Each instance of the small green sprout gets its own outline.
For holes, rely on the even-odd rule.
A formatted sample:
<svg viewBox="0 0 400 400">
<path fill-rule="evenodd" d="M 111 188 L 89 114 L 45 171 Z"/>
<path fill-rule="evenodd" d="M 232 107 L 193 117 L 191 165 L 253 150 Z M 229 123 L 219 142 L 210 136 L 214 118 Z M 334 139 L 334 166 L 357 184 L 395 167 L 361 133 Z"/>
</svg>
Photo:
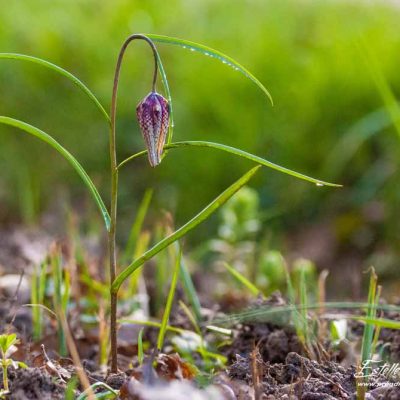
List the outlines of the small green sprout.
<svg viewBox="0 0 400 400">
<path fill-rule="evenodd" d="M 22 362 L 16 362 L 9 358 L 13 350 L 13 346 L 19 343 L 16 334 L 2 334 L 0 337 L 0 344 L 1 358 L 0 363 L 1 363 L 3 378 L 3 390 L 0 391 L 0 395 L 6 394 L 9 390 L 8 375 L 8 367 L 12 366 L 16 367 L 27 368 L 26 364 Z"/>
</svg>

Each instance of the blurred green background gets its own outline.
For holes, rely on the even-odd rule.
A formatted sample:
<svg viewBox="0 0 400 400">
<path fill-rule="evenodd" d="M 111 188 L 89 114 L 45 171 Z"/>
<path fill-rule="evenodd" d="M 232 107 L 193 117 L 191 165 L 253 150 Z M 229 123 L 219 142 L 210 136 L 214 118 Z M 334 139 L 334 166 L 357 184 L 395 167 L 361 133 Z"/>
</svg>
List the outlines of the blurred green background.
<svg viewBox="0 0 400 400">
<path fill-rule="evenodd" d="M 252 183 L 259 193 L 262 224 L 274 246 L 316 260 L 318 267 L 365 268 L 372 263 L 391 277 L 399 267 L 400 131 L 395 129 L 399 114 L 394 98 L 400 89 L 400 5 L 397 1 L 217 0 L 184 0 L 134 2 L 129 0 L 38 0 L 10 1 L 0 0 L 0 51 L 29 54 L 48 60 L 72 72 L 90 87 L 108 110 L 117 53 L 123 41 L 132 32 L 149 32 L 179 37 L 206 44 L 233 57 L 256 75 L 271 92 L 276 105 L 272 108 L 259 89 L 239 73 L 215 60 L 180 48 L 162 44 L 158 45 L 170 83 L 175 109 L 175 140 L 210 140 L 242 148 L 284 166 L 318 178 L 344 184 L 343 189 L 321 188 L 264 168 Z M 39 66 L 3 59 L 0 63 L 0 114 L 24 120 L 52 134 L 78 158 L 108 199 L 108 136 L 107 125 L 93 104 L 67 80 Z M 161 208 L 172 212 L 179 226 L 249 168 L 252 164 L 222 153 L 204 149 L 172 150 L 158 168 L 151 169 L 144 158 L 134 161 L 122 172 L 119 214 L 122 228 L 120 240 L 124 240 L 138 203 L 147 187 L 154 187 L 156 201 L 152 206 L 152 216 L 157 219 Z M 0 220 L 4 223 L 14 222 L 33 223 L 62 200 L 79 209 L 83 205 L 88 219 L 97 213 L 78 177 L 60 156 L 38 141 L 3 125 L 0 133 Z M 152 74 L 152 57 L 145 43 L 135 43 L 128 51 L 121 78 L 118 115 L 118 151 L 120 160 L 143 148 L 135 114 L 136 104 L 149 92 Z M 216 233 L 215 218 L 189 236 L 193 246 Z"/>
</svg>

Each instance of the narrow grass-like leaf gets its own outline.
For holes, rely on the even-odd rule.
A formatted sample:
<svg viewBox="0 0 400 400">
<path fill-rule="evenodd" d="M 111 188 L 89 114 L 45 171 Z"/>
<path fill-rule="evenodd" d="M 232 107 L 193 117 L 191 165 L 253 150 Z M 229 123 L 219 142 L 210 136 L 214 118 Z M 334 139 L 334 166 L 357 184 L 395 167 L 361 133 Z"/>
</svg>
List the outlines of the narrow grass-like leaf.
<svg viewBox="0 0 400 400">
<path fill-rule="evenodd" d="M 138 360 L 140 367 L 143 363 L 144 358 L 143 341 L 143 334 L 144 328 L 141 328 L 138 335 Z"/>
<path fill-rule="evenodd" d="M 165 335 L 167 328 L 175 294 L 177 282 L 178 282 L 180 266 L 180 262 L 182 254 L 181 251 L 176 255 L 175 265 L 172 277 L 169 291 L 165 308 L 158 336 L 157 343 L 157 347 L 160 352 L 163 347 Z"/>
<path fill-rule="evenodd" d="M 56 310 L 60 310 L 65 316 L 66 312 L 66 307 L 64 303 L 65 299 L 64 297 L 65 283 L 63 277 L 62 262 L 61 255 L 58 251 L 51 255 L 51 262 L 53 285 L 53 308 Z M 66 339 L 64 329 L 63 331 L 62 321 L 58 317 L 58 327 L 57 331 L 59 346 L 59 352 L 61 356 L 65 357 L 68 353 Z"/>
<path fill-rule="evenodd" d="M 75 376 L 73 376 L 68 382 L 66 387 L 64 397 L 65 395 L 65 400 L 75 400 L 76 398 L 75 391 L 78 385 L 79 381 L 77 377 Z"/>
<path fill-rule="evenodd" d="M 232 336 L 232 330 L 230 329 L 223 328 L 212 325 L 207 325 L 206 328 L 207 329 L 213 332 L 215 332 L 224 335 L 228 336 Z"/>
<path fill-rule="evenodd" d="M 400 138 L 400 106 L 386 77 L 375 55 L 370 49 L 368 45 L 364 40 L 359 40 L 358 46 L 362 56 L 364 57 L 366 65 L 381 97 L 395 128 Z"/>
<path fill-rule="evenodd" d="M 209 357 L 209 353 L 207 350 L 203 335 L 199 324 L 195 316 L 191 311 L 189 308 L 183 301 L 179 300 L 179 305 L 191 323 L 200 339 L 200 344 L 198 350 L 199 352 L 202 356 L 205 363 L 207 362 Z"/>
<path fill-rule="evenodd" d="M 156 314 L 160 314 L 160 310 L 163 310 L 165 305 L 166 288 L 168 287 L 169 279 L 169 265 L 174 265 L 175 255 L 169 248 L 169 251 L 164 250 L 157 254 L 153 262 L 155 266 L 154 277 L 155 290 L 154 301 L 154 309 Z M 156 224 L 153 243 L 157 243 L 163 239 L 166 236 L 171 233 L 173 228 L 169 225 L 170 221 L 161 220 Z M 148 247 L 147 247 L 140 253 L 136 253 L 133 259 L 137 258 L 145 252 Z"/>
<path fill-rule="evenodd" d="M 160 322 L 152 321 L 147 321 L 137 320 L 126 318 L 122 318 L 124 319 L 119 319 L 118 322 L 120 324 L 125 324 L 123 323 L 151 327 L 158 328 L 162 327 Z M 181 334 L 187 332 L 187 330 L 168 325 L 167 324 L 166 330 L 169 331 Z"/>
<path fill-rule="evenodd" d="M 303 267 L 300 272 L 299 289 L 299 294 L 300 304 L 304 305 L 300 312 L 301 318 L 301 338 L 306 346 L 310 345 L 309 344 L 309 339 L 307 321 L 307 303 L 308 305 L 307 289 L 305 275 L 305 271 Z"/>
<path fill-rule="evenodd" d="M 36 266 L 35 273 L 32 278 L 31 287 L 31 304 L 43 304 L 44 300 L 46 284 L 46 264 L 41 262 L 40 266 Z M 34 307 L 32 311 L 32 315 L 33 333 L 34 340 L 38 340 L 42 337 L 43 327 L 43 312 L 42 308 L 38 307 Z"/>
<path fill-rule="evenodd" d="M 132 225 L 127 244 L 125 249 L 123 258 L 124 260 L 131 259 L 135 252 L 135 247 L 136 247 L 143 224 L 145 218 L 152 198 L 153 193 L 153 189 L 147 189 L 138 208 L 137 215 Z"/>
<path fill-rule="evenodd" d="M 233 277 L 244 286 L 255 296 L 257 296 L 257 295 L 262 292 L 251 282 L 243 275 L 227 263 L 225 262 L 222 264 Z"/>
<path fill-rule="evenodd" d="M 23 304 L 22 307 L 28 307 L 37 308 L 41 308 L 41 309 L 46 311 L 51 315 L 57 319 L 58 317 L 56 313 L 49 308 L 42 304 L 38 304 L 26 303 L 27 304 Z"/>
<path fill-rule="evenodd" d="M 290 316 L 292 320 L 298 337 L 304 346 L 305 345 L 304 324 L 302 317 L 302 309 L 308 310 L 308 305 L 300 307 L 296 304 L 296 297 L 295 290 L 293 284 L 288 267 L 285 262 L 285 272 L 287 288 L 288 298 L 291 305 L 287 307 L 291 310 Z"/>
<path fill-rule="evenodd" d="M 188 269 L 185 263 L 183 256 L 181 262 L 181 279 L 183 287 L 190 304 L 191 304 L 197 323 L 201 322 L 201 305 L 193 282 Z"/>
<path fill-rule="evenodd" d="M 377 279 L 378 279 L 374 269 L 371 267 L 369 288 L 368 297 L 368 302 L 367 317 L 373 319 L 376 317 L 376 309 Z M 372 344 L 374 331 L 374 325 L 372 324 L 366 323 L 364 329 L 361 352 L 361 365 L 367 360 L 371 359 L 372 356 L 371 351 Z M 366 371 L 366 375 L 368 375 L 368 371 Z"/>
<path fill-rule="evenodd" d="M 91 193 L 102 214 L 105 224 L 107 230 L 109 230 L 110 224 L 110 217 L 106 207 L 96 187 L 84 169 L 71 153 L 67 150 L 51 136 L 43 131 L 31 125 L 16 119 L 3 116 L 0 116 L 0 123 L 18 128 L 23 131 L 34 136 L 48 144 L 60 153 L 72 166 L 77 172 Z"/>
<path fill-rule="evenodd" d="M 107 121 L 110 124 L 110 118 L 108 114 L 97 98 L 89 88 L 80 80 L 75 76 L 66 70 L 48 61 L 35 57 L 21 54 L 13 53 L 0 53 L 0 59 L 4 59 L 25 61 L 34 63 L 43 66 L 52 70 L 62 75 L 67 78 L 71 81 L 77 86 L 91 99 Z"/>
<path fill-rule="evenodd" d="M 375 353 L 379 339 L 382 327 L 380 326 L 375 326 L 375 329 L 372 342 L 371 349 L 371 355 L 372 357 Z M 376 307 L 379 303 L 379 300 L 381 295 L 382 287 L 383 286 L 379 285 L 377 287 L 375 299 L 375 305 Z M 376 314 L 376 309 L 375 311 L 375 316 Z"/>
<path fill-rule="evenodd" d="M 202 335 L 200 327 L 194 315 L 189 308 L 183 301 L 179 300 L 179 305 L 191 323 L 197 334 L 201 337 L 202 337 Z"/>
<path fill-rule="evenodd" d="M 39 308 L 33 308 L 32 313 L 33 337 L 35 341 L 39 339 L 42 334 L 42 310 Z M 39 297 L 38 292 L 39 280 L 38 275 L 39 277 L 39 269 L 36 265 L 35 271 L 31 279 L 31 294 L 30 299 L 32 304 L 37 304 L 42 303 L 38 299 Z"/>
<path fill-rule="evenodd" d="M 94 398 L 98 399 L 103 398 L 101 399 L 109 398 L 107 399 L 116 398 L 118 395 L 118 391 L 115 390 L 105 383 L 100 381 L 98 381 L 90 386 L 91 393 L 92 392 L 93 392 L 98 388 L 103 388 L 108 392 L 104 393 L 96 393 Z M 84 400 L 89 398 L 89 392 L 90 391 L 86 390 L 78 397 L 77 396 L 77 400 Z"/>
<path fill-rule="evenodd" d="M 180 148 L 189 146 L 196 147 L 207 147 L 227 152 L 254 162 L 260 165 L 274 169 L 278 171 L 315 184 L 318 186 L 322 186 L 341 187 L 341 185 L 327 182 L 317 179 L 308 176 L 278 165 L 260 157 L 239 149 L 232 147 L 223 144 L 205 141 L 183 141 L 181 142 L 175 142 L 165 146 L 164 149 Z M 121 162 L 118 166 L 118 169 L 130 161 L 136 158 L 147 154 L 147 150 L 144 150 L 133 155 Z"/>
<path fill-rule="evenodd" d="M 230 326 L 241 322 L 248 321 L 270 322 L 275 320 L 278 316 L 287 314 L 289 320 L 289 316 L 295 311 L 300 311 L 304 308 L 308 310 L 312 310 L 324 308 L 337 310 L 341 309 L 346 310 L 361 310 L 368 308 L 369 304 L 365 302 L 327 302 L 323 303 L 315 303 L 305 306 L 301 304 L 291 304 L 286 306 L 282 306 L 259 308 L 230 315 L 226 317 L 216 319 L 210 322 L 214 325 L 221 325 Z M 400 306 L 380 304 L 375 309 L 391 312 L 400 312 Z M 346 315 L 339 315 L 345 319 Z M 336 314 L 335 318 L 339 317 Z"/>
<path fill-rule="evenodd" d="M 330 151 L 326 158 L 321 171 L 322 175 L 328 174 L 335 179 L 341 175 L 352 158 L 358 151 L 362 145 L 375 135 L 381 132 L 392 124 L 392 122 L 388 113 L 383 107 L 370 113 L 363 117 L 355 123 L 347 130 L 343 134 Z"/>
<path fill-rule="evenodd" d="M 249 71 L 235 60 L 232 58 L 216 50 L 204 45 L 190 41 L 178 38 L 161 35 L 151 34 L 144 34 L 148 37 L 155 42 L 157 42 L 175 45 L 194 51 L 198 52 L 202 54 L 216 59 L 226 65 L 230 66 L 235 70 L 240 72 L 248 78 L 260 88 L 268 98 L 273 105 L 272 96 L 262 83 Z"/>
<path fill-rule="evenodd" d="M 377 327 L 391 329 L 400 330 L 400 321 L 392 320 L 384 318 L 373 318 L 362 316 L 349 316 L 348 319 L 351 319 L 360 321 L 373 325 Z"/>
<path fill-rule="evenodd" d="M 261 167 L 259 166 L 253 168 L 245 174 L 215 199 L 198 214 L 184 225 L 174 232 L 159 242 L 141 256 L 135 260 L 122 271 L 115 279 L 111 286 L 111 293 L 117 293 L 120 287 L 127 277 L 144 264 L 148 260 L 177 240 L 184 236 L 216 211 L 244 185 L 249 181 L 258 170 Z"/>
</svg>

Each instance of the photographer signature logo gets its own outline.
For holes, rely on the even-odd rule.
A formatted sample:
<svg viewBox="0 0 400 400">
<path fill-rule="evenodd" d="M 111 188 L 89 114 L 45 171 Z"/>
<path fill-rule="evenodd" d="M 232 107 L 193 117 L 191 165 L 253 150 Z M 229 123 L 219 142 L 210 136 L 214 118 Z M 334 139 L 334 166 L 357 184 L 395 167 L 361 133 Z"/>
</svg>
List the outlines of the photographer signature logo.
<svg viewBox="0 0 400 400">
<path fill-rule="evenodd" d="M 355 378 L 359 379 L 368 378 L 385 378 L 390 381 L 395 381 L 400 379 L 400 363 L 396 363 L 390 364 L 386 362 L 382 364 L 382 361 L 369 360 L 365 360 L 362 364 L 361 368 L 354 374 Z"/>
</svg>

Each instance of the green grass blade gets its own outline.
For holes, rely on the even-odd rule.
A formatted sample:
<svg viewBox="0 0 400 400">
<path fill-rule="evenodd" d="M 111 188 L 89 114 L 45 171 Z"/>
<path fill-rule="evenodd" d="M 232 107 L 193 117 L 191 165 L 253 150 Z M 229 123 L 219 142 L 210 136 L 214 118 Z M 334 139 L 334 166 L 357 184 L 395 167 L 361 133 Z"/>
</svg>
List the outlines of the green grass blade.
<svg viewBox="0 0 400 400">
<path fill-rule="evenodd" d="M 201 315 L 201 304 L 199 299 L 193 282 L 188 269 L 184 261 L 184 259 L 182 256 L 181 263 L 181 279 L 184 290 L 189 301 L 192 307 L 197 323 L 201 321 L 202 316 Z"/>
<path fill-rule="evenodd" d="M 53 308 L 56 310 L 62 310 L 62 312 L 66 312 L 63 308 L 63 288 L 64 284 L 63 279 L 62 258 L 60 253 L 58 252 L 51 255 L 51 263 L 53 283 Z M 66 336 L 60 318 L 57 319 L 58 327 L 57 332 L 58 336 L 59 354 L 64 357 L 68 354 L 66 339 Z"/>
<path fill-rule="evenodd" d="M 160 322 L 145 320 L 137 320 L 126 318 L 122 318 L 124 319 L 119 319 L 118 322 L 120 324 L 130 324 L 143 326 L 157 328 L 159 329 L 161 327 L 161 323 Z M 169 331 L 180 334 L 190 331 L 184 329 L 168 325 L 166 328 L 167 331 Z"/>
<path fill-rule="evenodd" d="M 46 284 L 46 264 L 42 263 L 36 267 L 35 272 L 32 278 L 31 287 L 31 304 L 43 304 L 44 300 Z M 43 310 L 39 307 L 34 307 L 32 311 L 32 315 L 33 333 L 34 340 L 38 340 L 42 337 L 43 323 Z"/>
<path fill-rule="evenodd" d="M 329 302 L 308 304 L 307 306 L 300 304 L 296 304 L 291 301 L 292 304 L 285 306 L 267 307 L 259 308 L 234 314 L 231 314 L 226 317 L 216 319 L 210 322 L 214 325 L 231 325 L 246 321 L 272 322 L 278 317 L 283 314 L 287 314 L 289 317 L 293 312 L 296 316 L 304 307 L 308 310 L 313 310 L 322 308 L 338 310 L 361 310 L 366 308 L 370 305 L 365 302 Z M 400 306 L 378 304 L 375 309 L 391 312 L 400 312 Z M 345 314 L 340 316 L 345 318 Z M 296 310 L 297 314 L 294 313 Z"/>
<path fill-rule="evenodd" d="M 50 69 L 62 75 L 67 78 L 71 81 L 77 86 L 93 101 L 96 106 L 100 111 L 109 124 L 110 122 L 110 118 L 108 114 L 100 102 L 89 88 L 81 81 L 75 76 L 66 70 L 48 61 L 35 57 L 21 54 L 13 53 L 0 53 L 0 59 L 4 59 L 25 61 L 35 63 Z"/>
<path fill-rule="evenodd" d="M 37 308 L 41 308 L 41 309 L 46 311 L 47 312 L 53 317 L 56 319 L 58 319 L 58 317 L 56 313 L 49 308 L 42 304 L 37 304 L 25 303 L 27 304 L 23 304 L 22 307 L 28 307 Z"/>
<path fill-rule="evenodd" d="M 179 300 L 179 305 L 182 310 L 185 314 L 192 325 L 197 334 L 202 338 L 202 333 L 199 325 L 194 314 L 191 311 L 187 305 L 181 300 Z"/>
<path fill-rule="evenodd" d="M 97 189 L 86 172 L 74 156 L 52 137 L 43 131 L 33 126 L 19 120 L 3 116 L 0 116 L 0 123 L 18 128 L 34 136 L 48 144 L 60 153 L 72 166 L 77 172 L 91 193 L 102 214 L 105 224 L 107 230 L 109 230 L 110 224 L 110 217 L 106 207 Z"/>
<path fill-rule="evenodd" d="M 375 331 L 374 331 L 372 343 L 371 348 L 371 355 L 372 357 L 375 353 L 379 339 L 381 331 L 382 326 L 375 326 Z M 375 301 L 375 305 L 376 307 L 379 303 L 380 295 L 381 297 L 382 286 L 378 285 L 376 290 Z M 375 311 L 375 317 L 376 315 L 376 309 Z"/>
<path fill-rule="evenodd" d="M 116 398 L 118 395 L 118 391 L 115 390 L 105 383 L 100 381 L 98 381 L 90 386 L 91 391 L 93 392 L 98 388 L 102 388 L 106 390 L 106 393 L 102 392 L 98 393 L 95 394 L 96 399 L 99 398 L 109 398 L 107 399 Z M 89 398 L 89 390 L 85 390 L 84 392 L 80 394 L 77 398 L 77 400 L 84 400 L 88 398 Z"/>
<path fill-rule="evenodd" d="M 390 85 L 375 54 L 370 49 L 365 41 L 361 39 L 358 43 L 359 50 L 365 61 L 367 67 L 378 91 L 382 99 L 386 109 L 391 118 L 397 133 L 400 138 L 400 106 Z"/>
<path fill-rule="evenodd" d="M 271 168 L 278 171 L 295 177 L 315 184 L 318 186 L 322 186 L 341 187 L 341 185 L 327 182 L 317 179 L 308 176 L 278 165 L 260 157 L 239 149 L 232 147 L 223 144 L 205 141 L 184 141 L 180 142 L 175 142 L 165 146 L 164 149 L 180 148 L 185 147 L 204 147 L 211 148 L 227 152 L 254 162 L 260 165 Z M 128 162 L 136 158 L 147 154 L 147 150 L 144 150 L 129 157 L 119 164 L 118 168 L 120 168 Z"/>
<path fill-rule="evenodd" d="M 350 316 L 347 318 L 360 321 L 367 323 L 365 324 L 371 324 L 377 327 L 391 329 L 400 330 L 400 321 L 393 320 L 382 318 L 373 318 L 362 316 Z"/>
<path fill-rule="evenodd" d="M 375 319 L 376 315 L 376 302 L 377 280 L 377 276 L 373 268 L 371 268 L 370 282 L 369 287 L 368 297 L 368 301 L 367 318 Z M 364 329 L 361 352 L 361 364 L 365 361 L 371 359 L 372 355 L 371 352 L 371 348 L 373 339 L 374 329 L 374 325 L 372 324 L 366 323 Z"/>
<path fill-rule="evenodd" d="M 273 100 L 271 95 L 262 83 L 249 71 L 235 60 L 232 58 L 216 50 L 204 45 L 190 41 L 178 38 L 161 35 L 151 34 L 144 34 L 148 37 L 155 42 L 157 42 L 175 45 L 194 51 L 198 52 L 204 55 L 214 58 L 223 63 L 231 67 L 235 70 L 240 72 L 258 86 L 264 93 L 267 96 L 273 106 Z"/>
<path fill-rule="evenodd" d="M 385 109 L 381 108 L 370 113 L 363 117 L 355 123 L 343 134 L 330 151 L 326 158 L 321 171 L 322 175 L 328 174 L 336 179 L 339 176 L 344 173 L 346 167 L 353 157 L 358 151 L 362 145 L 375 135 L 381 132 L 392 124 L 390 117 Z"/>
<path fill-rule="evenodd" d="M 135 247 L 136 247 L 143 224 L 145 218 L 152 198 L 153 193 L 153 189 L 147 189 L 138 208 L 137 215 L 133 223 L 128 240 L 124 253 L 123 259 L 128 260 L 126 259 L 131 259 L 135 252 Z"/>
<path fill-rule="evenodd" d="M 216 211 L 244 185 L 249 181 L 258 170 L 261 167 L 259 166 L 253 168 L 245 174 L 238 180 L 222 193 L 193 218 L 180 228 L 159 242 L 141 256 L 135 260 L 122 271 L 116 278 L 112 284 L 111 289 L 112 293 L 117 293 L 120 287 L 127 277 L 131 275 L 134 271 L 144 264 L 148 260 L 174 242 L 184 236 Z"/>
<path fill-rule="evenodd" d="M 169 318 L 171 311 L 175 294 L 177 282 L 178 282 L 180 267 L 180 262 L 182 254 L 180 250 L 176 257 L 176 260 L 169 291 L 165 308 L 158 336 L 157 345 L 158 350 L 161 351 L 163 347 L 165 335 L 167 329 Z"/>
<path fill-rule="evenodd" d="M 257 295 L 262 292 L 251 282 L 244 276 L 230 265 L 225 262 L 222 264 L 233 277 L 244 286 L 255 296 L 257 296 Z"/>
<path fill-rule="evenodd" d="M 288 299 L 290 304 L 287 308 L 291 310 L 291 318 L 295 327 L 296 333 L 300 340 L 304 346 L 303 323 L 301 314 L 302 308 L 296 304 L 296 295 L 289 269 L 285 262 L 285 273 L 287 289 Z M 308 309 L 308 305 L 303 308 Z"/>
<path fill-rule="evenodd" d="M 138 339 L 138 360 L 140 367 L 143 363 L 144 358 L 143 341 L 143 334 L 144 328 L 141 328 L 139 332 Z"/>
<path fill-rule="evenodd" d="M 65 395 L 65 400 L 75 400 L 76 398 L 75 391 L 78 385 L 79 381 L 77 377 L 78 376 L 73 376 L 68 382 L 66 387 L 64 397 Z"/>
<path fill-rule="evenodd" d="M 36 342 L 41 336 L 42 332 L 41 310 L 38 308 L 34 308 L 32 311 L 33 338 Z M 32 304 L 38 304 L 39 302 L 38 297 L 39 299 L 38 291 L 39 291 L 38 287 L 39 275 L 39 268 L 40 267 L 36 266 L 35 271 L 31 279 L 31 295 L 30 300 Z"/>
</svg>

